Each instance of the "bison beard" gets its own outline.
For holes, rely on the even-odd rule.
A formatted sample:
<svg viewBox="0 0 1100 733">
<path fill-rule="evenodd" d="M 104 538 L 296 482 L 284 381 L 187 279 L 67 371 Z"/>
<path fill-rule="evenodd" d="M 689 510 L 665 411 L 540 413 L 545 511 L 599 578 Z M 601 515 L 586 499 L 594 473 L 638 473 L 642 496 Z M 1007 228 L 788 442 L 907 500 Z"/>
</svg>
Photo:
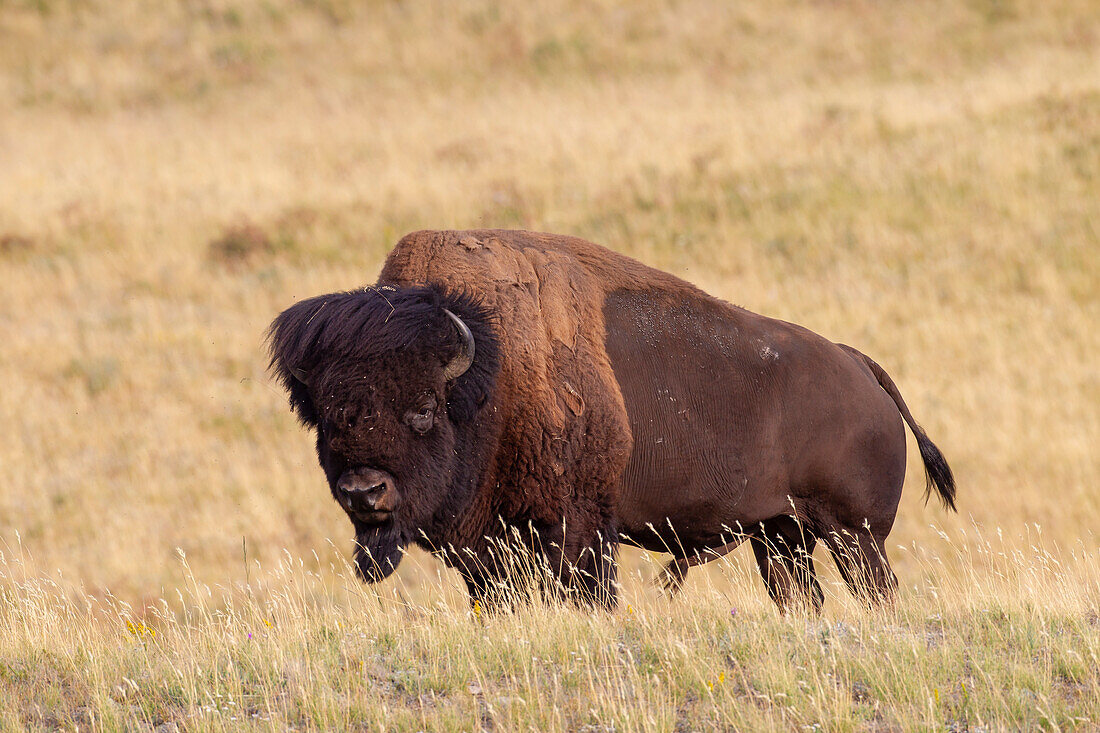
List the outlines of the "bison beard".
<svg viewBox="0 0 1100 733">
<path fill-rule="evenodd" d="M 364 581 L 372 583 L 383 580 L 393 573 L 403 557 L 407 543 L 392 520 L 384 523 L 372 525 L 354 522 L 355 536 L 355 547 L 354 556 L 357 572 Z"/>
<path fill-rule="evenodd" d="M 317 432 L 317 454 L 334 496 L 354 524 L 356 570 L 367 583 L 381 581 L 395 570 L 410 543 L 432 552 L 463 575 L 473 602 L 501 602 L 497 591 L 522 585 L 511 556 L 541 573 L 534 584 L 544 596 L 611 608 L 616 601 L 614 554 L 620 541 L 673 555 L 665 580 L 674 591 L 691 567 L 718 558 L 749 540 L 767 590 L 780 609 L 819 612 L 823 598 L 811 557 L 819 539 L 827 548 L 851 591 L 870 606 L 891 600 L 897 583 L 884 552 L 905 479 L 905 424 L 916 436 L 929 481 L 947 508 L 954 508 L 955 482 L 944 457 L 913 418 L 888 374 L 866 355 L 792 324 L 766 318 L 711 297 L 688 283 L 581 239 L 520 231 L 478 230 L 463 232 L 417 232 L 403 237 L 388 257 L 377 286 L 300 301 L 276 317 L 269 334 L 273 368 L 302 424 Z"/>
</svg>

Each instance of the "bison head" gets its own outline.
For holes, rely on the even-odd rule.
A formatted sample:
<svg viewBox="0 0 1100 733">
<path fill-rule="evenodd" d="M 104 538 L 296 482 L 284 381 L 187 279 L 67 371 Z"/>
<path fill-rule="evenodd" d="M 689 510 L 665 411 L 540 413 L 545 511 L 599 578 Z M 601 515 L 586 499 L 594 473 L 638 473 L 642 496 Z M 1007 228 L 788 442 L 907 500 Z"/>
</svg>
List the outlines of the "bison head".
<svg viewBox="0 0 1100 733">
<path fill-rule="evenodd" d="M 470 295 L 445 294 L 432 287 L 393 288 L 383 287 L 320 296 L 294 304 L 275 319 L 269 332 L 272 369 L 289 394 L 290 403 L 303 425 L 316 430 L 317 453 L 333 496 L 350 518 L 356 533 L 356 565 L 363 578 L 371 583 L 387 577 L 399 564 L 405 546 L 422 535 L 446 508 L 448 516 L 460 505 L 476 477 L 469 460 L 476 414 L 488 399 L 497 367 L 496 343 L 488 311 Z"/>
</svg>

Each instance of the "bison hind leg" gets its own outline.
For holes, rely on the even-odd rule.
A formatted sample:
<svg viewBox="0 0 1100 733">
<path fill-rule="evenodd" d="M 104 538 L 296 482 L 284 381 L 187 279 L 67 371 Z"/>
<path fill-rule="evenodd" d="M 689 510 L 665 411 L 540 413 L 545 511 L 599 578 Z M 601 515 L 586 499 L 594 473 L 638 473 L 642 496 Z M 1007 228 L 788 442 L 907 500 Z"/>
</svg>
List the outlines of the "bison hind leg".
<svg viewBox="0 0 1100 733">
<path fill-rule="evenodd" d="M 743 534 L 738 534 L 730 541 L 719 547 L 705 549 L 687 557 L 676 557 L 665 566 L 655 581 L 661 584 L 663 588 L 670 596 L 676 594 L 682 586 L 688 571 L 691 567 L 707 563 L 725 556 L 741 545 L 748 537 Z"/>
<path fill-rule="evenodd" d="M 687 573 L 690 568 L 690 564 L 688 560 L 684 558 L 676 558 L 667 563 L 657 577 L 657 581 L 661 586 L 663 591 L 670 596 L 676 595 L 682 587 Z"/>
<path fill-rule="evenodd" d="M 869 525 L 857 529 L 837 528 L 828 532 L 825 537 L 836 565 L 851 592 L 869 608 L 889 606 L 896 596 L 897 580 L 885 553 L 884 538 L 874 536 Z"/>
<path fill-rule="evenodd" d="M 786 515 L 781 515 L 761 522 L 758 530 L 751 535 L 751 542 L 761 575 L 770 596 L 783 614 L 803 610 L 815 616 L 820 614 L 824 601 L 824 594 L 817 580 L 812 555 L 817 539 L 805 525 Z"/>
</svg>

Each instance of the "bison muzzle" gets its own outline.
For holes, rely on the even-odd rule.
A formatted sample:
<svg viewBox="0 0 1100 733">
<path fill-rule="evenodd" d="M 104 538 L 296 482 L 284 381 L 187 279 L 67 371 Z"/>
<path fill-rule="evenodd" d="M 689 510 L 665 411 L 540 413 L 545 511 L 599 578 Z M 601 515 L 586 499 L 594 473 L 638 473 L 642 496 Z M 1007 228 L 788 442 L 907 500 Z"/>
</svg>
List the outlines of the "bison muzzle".
<svg viewBox="0 0 1100 733">
<path fill-rule="evenodd" d="M 955 482 L 943 456 L 913 418 L 888 374 L 866 355 L 789 323 L 767 318 L 715 299 L 682 280 L 580 239 L 518 231 L 479 230 L 463 232 L 417 232 L 404 237 L 389 255 L 376 286 L 302 300 L 276 317 L 269 334 L 272 366 L 301 422 L 316 432 L 316 450 L 332 494 L 355 527 L 357 569 L 365 581 L 380 581 L 396 568 L 409 544 L 431 551 L 462 574 L 474 602 L 496 603 L 520 586 L 520 564 L 541 592 L 611 608 L 616 599 L 614 551 L 621 542 L 672 554 L 664 582 L 675 590 L 690 567 L 724 555 L 748 540 L 768 590 L 780 609 L 819 610 L 823 599 L 811 556 L 818 541 L 825 543 L 852 591 L 871 606 L 892 598 L 897 585 L 883 545 L 895 519 L 905 471 L 905 424 L 915 435 L 930 483 L 947 507 L 954 508 Z"/>
</svg>

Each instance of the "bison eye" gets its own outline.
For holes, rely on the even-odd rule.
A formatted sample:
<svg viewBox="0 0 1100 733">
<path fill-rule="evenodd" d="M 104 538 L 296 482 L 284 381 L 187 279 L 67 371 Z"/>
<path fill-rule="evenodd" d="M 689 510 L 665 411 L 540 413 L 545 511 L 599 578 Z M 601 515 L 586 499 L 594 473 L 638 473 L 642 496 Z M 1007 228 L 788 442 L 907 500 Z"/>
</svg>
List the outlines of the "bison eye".
<svg viewBox="0 0 1100 733">
<path fill-rule="evenodd" d="M 404 417 L 404 421 L 411 429 L 420 434 L 424 434 L 432 428 L 434 423 L 435 403 L 434 398 L 431 402 L 427 402 L 421 405 L 418 409 L 407 412 Z"/>
</svg>

